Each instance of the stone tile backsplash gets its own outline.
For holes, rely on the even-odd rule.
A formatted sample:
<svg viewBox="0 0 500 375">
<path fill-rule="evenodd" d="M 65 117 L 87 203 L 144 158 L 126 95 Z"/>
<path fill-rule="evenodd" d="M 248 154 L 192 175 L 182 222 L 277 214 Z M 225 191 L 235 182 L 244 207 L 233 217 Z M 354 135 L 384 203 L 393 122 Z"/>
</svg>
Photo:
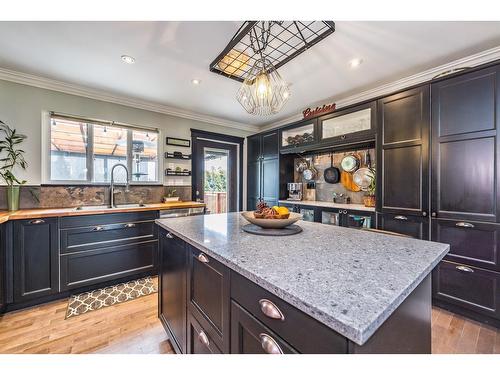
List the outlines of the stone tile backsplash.
<svg viewBox="0 0 500 375">
<path fill-rule="evenodd" d="M 20 194 L 20 209 L 35 208 L 58 208 L 95 205 L 106 205 L 109 201 L 109 186 L 65 186 L 46 185 L 44 186 L 22 186 Z M 125 192 L 125 186 L 117 186 L 114 191 L 119 192 L 115 196 L 116 204 L 138 203 L 142 201 L 144 203 L 160 203 L 165 195 L 172 189 L 176 189 L 176 194 L 183 201 L 191 201 L 191 186 L 135 186 L 130 186 L 129 192 Z M 6 186 L 0 186 L 0 209 L 3 210 L 7 209 L 6 196 Z"/>
</svg>

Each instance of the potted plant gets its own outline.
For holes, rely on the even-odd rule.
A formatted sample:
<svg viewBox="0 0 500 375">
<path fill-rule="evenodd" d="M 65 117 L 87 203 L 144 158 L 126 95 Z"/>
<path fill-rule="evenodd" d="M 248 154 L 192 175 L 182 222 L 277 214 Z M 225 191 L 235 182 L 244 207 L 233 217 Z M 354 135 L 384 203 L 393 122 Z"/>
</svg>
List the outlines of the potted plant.
<svg viewBox="0 0 500 375">
<path fill-rule="evenodd" d="M 164 197 L 164 202 L 170 202 L 179 201 L 179 197 L 177 196 L 176 195 L 176 189 L 168 189 L 167 192 L 166 197 Z"/>
<path fill-rule="evenodd" d="M 9 211 L 19 210 L 20 186 L 26 183 L 26 180 L 19 181 L 19 179 L 13 174 L 13 170 L 17 167 L 21 167 L 24 171 L 28 165 L 24 158 L 25 150 L 19 149 L 19 145 L 28 137 L 25 135 L 16 133 L 16 130 L 11 128 L 1 120 L 0 122 L 0 131 L 4 134 L 4 138 L 0 142 L 0 153 L 3 157 L 0 158 L 0 175 L 7 185 L 7 202 Z"/>
<path fill-rule="evenodd" d="M 376 191 L 376 172 L 374 168 L 369 168 L 371 172 L 371 180 L 370 184 L 366 190 L 366 194 L 363 198 L 364 204 L 367 207 L 375 207 L 376 201 L 375 195 Z"/>
</svg>

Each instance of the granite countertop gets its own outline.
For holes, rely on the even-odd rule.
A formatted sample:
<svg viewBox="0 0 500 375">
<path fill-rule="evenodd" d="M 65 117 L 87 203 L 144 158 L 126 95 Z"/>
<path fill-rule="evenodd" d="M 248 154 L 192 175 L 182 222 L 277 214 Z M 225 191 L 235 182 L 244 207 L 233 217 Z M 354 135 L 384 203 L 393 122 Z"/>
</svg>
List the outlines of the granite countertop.
<svg viewBox="0 0 500 375">
<path fill-rule="evenodd" d="M 336 226 L 300 221 L 303 232 L 292 236 L 278 237 L 252 235 L 242 231 L 241 227 L 248 223 L 239 213 L 157 219 L 157 224 L 173 233 L 307 314 L 360 345 L 364 344 L 389 316 L 422 281 L 448 252 L 449 245 L 439 243 L 392 236 Z"/>
<path fill-rule="evenodd" d="M 78 210 L 74 207 L 68 208 L 52 208 L 30 209 L 23 209 L 15 211 L 0 211 L 0 224 L 10 220 L 30 219 L 48 217 L 78 216 L 110 213 L 146 211 L 164 210 L 180 208 L 187 208 L 204 207 L 205 203 L 193 202 L 179 202 L 175 202 L 146 204 L 145 206 L 133 205 L 124 205 L 113 208 L 106 208 L 102 206 L 99 206 Z"/>
<path fill-rule="evenodd" d="M 367 207 L 361 204 L 342 204 L 326 201 L 310 201 L 304 200 L 300 201 L 288 200 L 279 200 L 279 203 L 288 204 L 304 205 L 318 207 L 323 207 L 355 210 L 373 212 L 375 212 L 375 207 Z"/>
</svg>

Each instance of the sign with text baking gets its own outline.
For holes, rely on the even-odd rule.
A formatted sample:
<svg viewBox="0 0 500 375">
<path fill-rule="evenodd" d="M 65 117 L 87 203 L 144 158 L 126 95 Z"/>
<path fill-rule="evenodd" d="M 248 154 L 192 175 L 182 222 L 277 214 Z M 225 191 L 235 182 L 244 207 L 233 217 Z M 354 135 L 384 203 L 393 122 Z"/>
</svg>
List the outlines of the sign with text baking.
<svg viewBox="0 0 500 375">
<path fill-rule="evenodd" d="M 303 117 L 304 119 L 317 116 L 328 112 L 332 112 L 336 109 L 336 105 L 337 104 L 334 103 L 330 104 L 326 104 L 322 106 L 319 106 L 313 109 L 312 108 L 308 108 L 303 111 L 302 110 Z"/>
</svg>

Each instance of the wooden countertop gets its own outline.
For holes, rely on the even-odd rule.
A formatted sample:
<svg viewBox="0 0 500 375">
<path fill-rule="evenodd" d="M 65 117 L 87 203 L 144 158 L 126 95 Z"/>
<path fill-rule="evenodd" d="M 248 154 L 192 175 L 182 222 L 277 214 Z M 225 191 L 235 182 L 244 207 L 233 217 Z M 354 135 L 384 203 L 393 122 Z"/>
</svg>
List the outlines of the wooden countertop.
<svg viewBox="0 0 500 375">
<path fill-rule="evenodd" d="M 76 208 L 53 208 L 31 209 L 24 209 L 16 211 L 0 211 L 0 224 L 10 220 L 31 219 L 47 217 L 77 216 L 123 212 L 129 212 L 163 210 L 182 208 L 189 208 L 204 207 L 206 204 L 190 201 L 188 202 L 174 202 L 151 204 L 147 204 L 143 207 L 137 206 L 125 206 L 114 208 L 103 208 L 99 207 L 87 209 L 84 206 L 82 210 L 76 210 Z"/>
</svg>

